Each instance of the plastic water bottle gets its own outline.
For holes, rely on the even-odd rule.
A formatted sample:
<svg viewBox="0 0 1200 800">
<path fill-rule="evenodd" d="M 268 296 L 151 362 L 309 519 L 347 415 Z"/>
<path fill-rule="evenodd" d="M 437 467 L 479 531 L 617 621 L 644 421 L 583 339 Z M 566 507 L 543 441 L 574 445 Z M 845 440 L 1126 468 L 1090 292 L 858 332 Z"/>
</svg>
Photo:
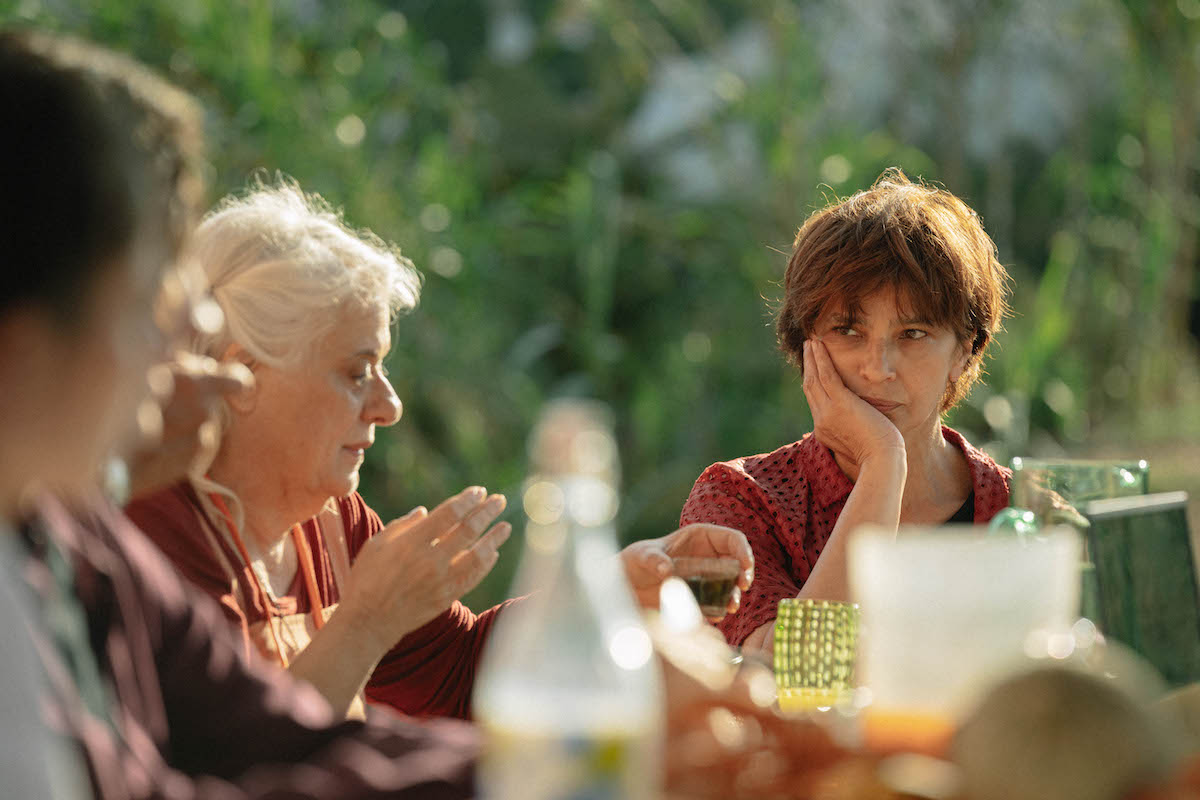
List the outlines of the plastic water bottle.
<svg viewBox="0 0 1200 800">
<path fill-rule="evenodd" d="M 486 737 L 479 772 L 480 796 L 497 800 L 618 800 L 658 797 L 661 786 L 662 691 L 651 644 L 618 559 L 614 525 L 617 508 L 617 452 L 605 407 L 584 401 L 557 401 L 545 411 L 530 441 L 534 473 L 522 494 L 528 521 L 523 554 L 516 581 L 517 593 L 530 596 L 502 612 L 488 644 L 474 694 L 474 713 Z"/>
</svg>

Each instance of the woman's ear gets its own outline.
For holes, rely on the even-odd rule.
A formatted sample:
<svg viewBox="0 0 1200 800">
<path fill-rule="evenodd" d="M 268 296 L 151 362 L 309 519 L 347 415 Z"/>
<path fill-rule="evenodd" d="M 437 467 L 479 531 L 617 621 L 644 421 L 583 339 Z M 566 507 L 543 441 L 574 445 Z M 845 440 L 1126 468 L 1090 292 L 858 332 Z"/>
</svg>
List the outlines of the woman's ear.
<svg viewBox="0 0 1200 800">
<path fill-rule="evenodd" d="M 257 380 L 253 380 L 250 386 L 239 392 L 232 393 L 226 397 L 226 401 L 231 410 L 237 414 L 249 414 L 254 410 L 257 400 Z M 253 375 L 256 371 L 257 362 L 246 350 L 236 343 L 231 343 L 219 359 L 221 363 L 242 363 Z"/>
<path fill-rule="evenodd" d="M 971 349 L 962 343 L 958 344 L 948 378 L 950 384 L 956 383 L 964 373 L 974 357 L 977 351 Z"/>
</svg>

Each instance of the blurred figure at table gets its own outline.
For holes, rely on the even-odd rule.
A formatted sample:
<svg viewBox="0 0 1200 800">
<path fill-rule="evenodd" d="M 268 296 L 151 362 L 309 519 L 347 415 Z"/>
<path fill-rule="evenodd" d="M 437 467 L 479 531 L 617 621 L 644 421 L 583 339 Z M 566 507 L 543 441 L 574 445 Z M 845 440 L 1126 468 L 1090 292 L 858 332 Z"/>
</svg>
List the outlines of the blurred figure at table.
<svg viewBox="0 0 1200 800">
<path fill-rule="evenodd" d="M 698 478 L 683 509 L 680 524 L 707 522 L 742 530 L 754 550 L 756 577 L 739 610 L 719 623 L 729 642 L 748 651 L 771 651 L 777 602 L 786 597 L 847 600 L 846 545 L 852 530 L 868 522 L 894 531 L 898 524 L 984 523 L 1009 503 L 1009 472 L 942 423 L 941 416 L 963 398 L 980 375 L 987 349 L 1006 312 L 1007 275 L 976 213 L 955 195 L 889 169 L 868 189 L 813 214 L 798 232 L 786 271 L 784 296 L 777 320 L 778 344 L 789 361 L 799 368 L 814 423 L 813 432 L 772 452 L 713 464 Z"/>
<path fill-rule="evenodd" d="M 217 449 L 212 464 L 162 491 L 135 499 L 126 511 L 191 581 L 217 600 L 250 647 L 317 687 L 339 712 L 361 716 L 366 699 L 412 714 L 468 717 L 472 685 L 484 643 L 502 605 L 475 615 L 458 600 L 490 571 L 512 526 L 497 520 L 506 498 L 472 486 L 429 512 L 420 507 L 386 526 L 358 493 L 359 468 L 379 429 L 397 423 L 403 410 L 383 365 L 391 346 L 391 322 L 417 304 L 421 280 L 410 261 L 371 233 L 354 230 L 319 198 L 284 180 L 223 201 L 199 226 L 188 253 L 206 272 L 210 289 L 227 325 L 193 340 L 194 351 L 221 363 L 242 363 L 255 377 L 253 388 L 225 398 L 218 416 Z M 749 586 L 752 554 L 740 532 L 701 524 L 627 548 L 622 558 L 635 592 L 650 605 L 676 556 L 726 556 L 740 561 L 742 589 Z"/>
<path fill-rule="evenodd" d="M 0 539 L 0 564 L 18 600 L 6 607 L 0 726 L 5 732 L 3 791 L 5 797 L 200 798 L 310 798 L 465 797 L 471 795 L 477 740 L 469 726 L 445 720 L 421 725 L 392 718 L 369 725 L 342 721 L 313 688 L 244 658 L 213 602 L 186 586 L 153 545 L 103 500 L 96 489 L 102 461 L 140 437 L 136 410 L 150 398 L 146 369 L 168 356 L 171 336 L 187 332 L 195 298 L 161 291 L 175 279 L 173 264 L 201 202 L 200 111 L 189 98 L 129 60 L 80 42 L 25 32 L 0 32 L 0 159 L 4 190 L 0 229 L 8 272 L 0 302 Z M 29 687 L 30 665 L 18 657 L 34 658 L 40 686 Z M 33 699 L 39 714 L 36 723 L 27 712 Z"/>
</svg>

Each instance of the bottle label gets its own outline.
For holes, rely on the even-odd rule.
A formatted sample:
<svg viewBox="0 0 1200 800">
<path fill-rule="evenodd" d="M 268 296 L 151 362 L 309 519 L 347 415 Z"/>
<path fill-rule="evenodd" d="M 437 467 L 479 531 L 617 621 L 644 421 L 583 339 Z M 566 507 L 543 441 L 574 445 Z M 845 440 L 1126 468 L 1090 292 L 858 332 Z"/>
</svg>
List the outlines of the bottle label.
<svg viewBox="0 0 1200 800">
<path fill-rule="evenodd" d="M 658 782 L 653 770 L 654 758 L 647 737 L 628 733 L 581 736 L 530 733 L 486 725 L 486 744 L 479 768 L 479 796 L 491 800 L 632 800 L 657 797 Z"/>
</svg>

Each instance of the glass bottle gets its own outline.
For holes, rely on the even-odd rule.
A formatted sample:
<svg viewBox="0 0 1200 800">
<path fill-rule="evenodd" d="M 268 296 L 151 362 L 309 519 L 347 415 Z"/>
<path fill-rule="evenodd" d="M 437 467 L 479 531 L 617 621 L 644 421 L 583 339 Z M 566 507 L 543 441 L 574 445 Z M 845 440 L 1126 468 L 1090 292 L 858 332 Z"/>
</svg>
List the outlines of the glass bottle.
<svg viewBox="0 0 1200 800">
<path fill-rule="evenodd" d="M 545 410 L 531 438 L 532 476 L 522 494 L 527 521 L 523 553 L 516 581 L 517 593 L 529 596 L 502 612 L 487 646 L 474 695 L 474 713 L 484 732 L 485 746 L 479 770 L 479 795 L 496 800 L 657 798 L 661 785 L 662 690 L 653 650 L 619 560 L 614 527 L 617 505 L 617 452 L 606 407 L 596 403 L 574 400 L 556 402 Z"/>
</svg>

